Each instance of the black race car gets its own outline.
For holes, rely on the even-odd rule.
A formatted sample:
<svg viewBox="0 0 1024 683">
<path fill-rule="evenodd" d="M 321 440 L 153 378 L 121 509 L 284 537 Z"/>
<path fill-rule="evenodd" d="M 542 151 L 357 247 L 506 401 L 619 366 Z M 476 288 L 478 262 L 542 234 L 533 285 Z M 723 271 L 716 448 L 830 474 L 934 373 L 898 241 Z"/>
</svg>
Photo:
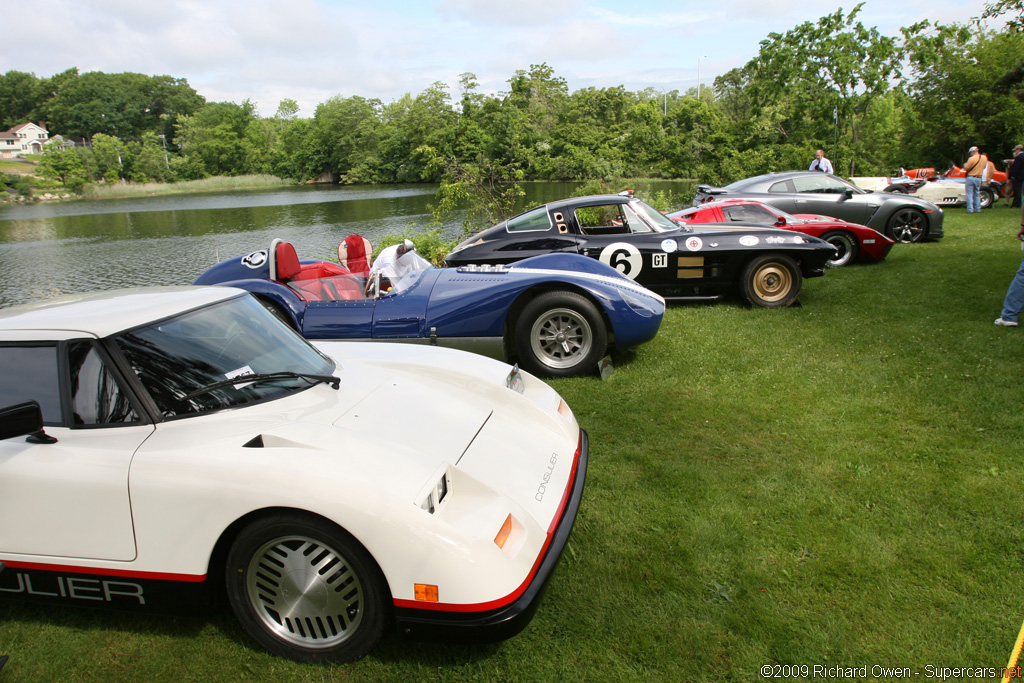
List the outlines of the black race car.
<svg viewBox="0 0 1024 683">
<path fill-rule="evenodd" d="M 899 192 L 878 192 L 862 189 L 847 181 L 833 175 L 811 171 L 790 171 L 771 173 L 741 180 L 721 188 L 698 184 L 693 206 L 711 201 L 727 199 L 750 199 L 765 203 L 792 214 L 820 214 L 867 226 L 900 242 L 914 242 L 940 239 L 943 235 L 943 210 L 931 202 Z"/>
<path fill-rule="evenodd" d="M 571 198 L 536 207 L 461 242 L 445 260 L 450 267 L 472 264 L 505 264 L 539 254 L 553 252 L 575 252 L 597 259 L 670 300 L 715 300 L 737 291 L 754 306 L 783 307 L 796 302 L 804 278 L 824 275 L 827 261 L 836 257 L 834 247 L 820 239 L 779 229 L 743 224 L 679 225 L 633 196 L 625 193 Z"/>
</svg>

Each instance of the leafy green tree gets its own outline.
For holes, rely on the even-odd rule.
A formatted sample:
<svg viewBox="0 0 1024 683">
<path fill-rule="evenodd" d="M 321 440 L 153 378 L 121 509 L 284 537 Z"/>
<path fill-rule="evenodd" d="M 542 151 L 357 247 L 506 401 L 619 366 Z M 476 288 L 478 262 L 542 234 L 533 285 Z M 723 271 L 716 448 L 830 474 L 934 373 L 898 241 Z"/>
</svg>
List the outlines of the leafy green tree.
<svg viewBox="0 0 1024 683">
<path fill-rule="evenodd" d="M 59 181 L 62 185 L 67 186 L 76 178 L 83 181 L 87 179 L 88 171 L 80 150 L 72 148 L 63 150 L 52 146 L 45 151 L 36 168 L 36 173 L 43 177 Z"/>
<path fill-rule="evenodd" d="M 37 107 L 39 94 L 39 80 L 32 74 L 11 70 L 0 76 L 0 130 L 6 130 L 20 123 L 32 121 Z"/>
<path fill-rule="evenodd" d="M 100 133 L 93 136 L 91 147 L 94 172 L 97 177 L 102 177 L 112 182 L 127 177 L 125 170 L 125 161 L 126 149 L 124 143 L 118 138 Z"/>
<path fill-rule="evenodd" d="M 995 32 L 958 25 L 946 26 L 922 22 L 904 30 L 909 58 L 916 79 L 907 87 L 913 107 L 913 122 L 917 130 L 929 130 L 929 136 L 913 136 L 909 164 L 931 165 L 950 162 L 962 163 L 970 146 L 977 145 L 997 160 L 1001 151 L 1008 156 L 1013 144 L 1024 139 L 1024 87 L 1020 72 L 1024 58 L 1024 34 L 1018 31 Z"/>
<path fill-rule="evenodd" d="M 147 131 L 143 135 L 141 141 L 131 144 L 131 162 L 130 179 L 135 182 L 164 182 L 172 179 L 172 174 L 169 155 L 157 134 L 151 131 Z"/>
<path fill-rule="evenodd" d="M 483 158 L 471 163 L 462 162 L 452 157 L 443 155 L 431 148 L 424 146 L 416 151 L 427 160 L 428 172 L 442 177 L 437 193 L 438 202 L 432 209 L 436 221 L 440 223 L 444 217 L 457 210 L 464 210 L 463 226 L 464 234 L 502 222 L 513 216 L 516 202 L 525 193 L 521 186 L 524 173 L 513 164 L 500 164 Z"/>
<path fill-rule="evenodd" d="M 195 168 L 202 169 L 203 175 L 238 175 L 244 172 L 247 155 L 245 137 L 248 125 L 256 119 L 255 105 L 246 99 L 241 105 L 229 102 L 209 103 L 193 115 L 180 117 L 177 126 L 175 142 L 181 149 L 183 154 L 193 160 Z"/>
<path fill-rule="evenodd" d="M 984 19 L 991 18 L 1005 17 L 1007 22 L 1007 27 L 1013 31 L 1019 31 L 1024 30 L 1024 0 L 996 0 L 993 2 L 986 3 L 985 8 L 980 18 Z"/>
<path fill-rule="evenodd" d="M 379 125 L 382 104 L 377 100 L 355 96 L 347 98 L 335 96 L 320 104 L 315 111 L 310 132 L 310 138 L 308 167 L 313 178 L 327 171 L 350 182 L 365 181 L 365 175 L 372 166 L 371 160 L 377 156 Z M 354 169 L 357 173 L 349 176 Z"/>
<path fill-rule="evenodd" d="M 818 146 L 839 146 L 830 154 L 834 164 L 853 175 L 862 148 L 860 129 L 871 103 L 889 91 L 891 80 L 901 78 L 902 49 L 896 39 L 881 35 L 876 27 L 866 28 L 857 18 L 862 7 L 861 2 L 847 15 L 840 9 L 819 19 L 816 23 L 806 22 L 783 34 L 772 33 L 761 44 L 759 54 L 743 68 L 748 74 L 747 85 L 756 107 L 760 108 L 784 102 L 786 117 L 777 123 L 788 138 L 806 141 L 809 151 Z"/>
</svg>

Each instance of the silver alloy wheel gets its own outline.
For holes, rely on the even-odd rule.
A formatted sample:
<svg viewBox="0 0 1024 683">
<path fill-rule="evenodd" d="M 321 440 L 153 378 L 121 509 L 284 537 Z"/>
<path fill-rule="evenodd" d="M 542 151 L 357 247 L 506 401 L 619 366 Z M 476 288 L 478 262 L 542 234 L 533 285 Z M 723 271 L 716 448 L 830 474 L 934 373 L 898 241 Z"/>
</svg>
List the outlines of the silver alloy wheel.
<svg viewBox="0 0 1024 683">
<path fill-rule="evenodd" d="M 857 245 L 855 239 L 847 233 L 841 232 L 833 232 L 825 235 L 821 238 L 833 245 L 837 250 L 837 254 L 834 259 L 827 261 L 826 265 L 830 267 L 840 267 L 849 264 L 853 259 L 857 250 Z"/>
<path fill-rule="evenodd" d="M 587 319 L 578 312 L 569 308 L 554 308 L 539 316 L 534 322 L 530 331 L 530 344 L 535 357 L 546 366 L 557 369 L 573 367 L 590 352 L 593 342 L 593 333 Z"/>
<path fill-rule="evenodd" d="M 980 208 L 983 209 L 991 208 L 995 202 L 995 195 L 994 191 L 988 188 L 983 188 L 980 192 L 979 198 L 980 202 Z"/>
<path fill-rule="evenodd" d="M 359 578 L 352 570 L 346 557 L 316 540 L 305 536 L 285 536 L 268 541 L 254 553 L 246 569 L 245 591 L 253 611 L 268 630 L 284 641 L 310 649 L 323 649 L 335 647 L 352 636 L 360 626 L 365 611 L 363 586 Z"/>
<path fill-rule="evenodd" d="M 919 210 L 911 208 L 905 208 L 896 212 L 890 220 L 889 227 L 892 238 L 901 243 L 912 243 L 920 241 L 926 232 L 926 218 Z"/>
</svg>

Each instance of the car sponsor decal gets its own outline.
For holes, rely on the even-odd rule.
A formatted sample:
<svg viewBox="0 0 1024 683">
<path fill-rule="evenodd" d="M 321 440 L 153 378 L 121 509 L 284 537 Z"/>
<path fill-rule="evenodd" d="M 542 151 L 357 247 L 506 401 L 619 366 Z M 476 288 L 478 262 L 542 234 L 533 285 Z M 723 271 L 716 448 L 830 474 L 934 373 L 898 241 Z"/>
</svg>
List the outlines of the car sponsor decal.
<svg viewBox="0 0 1024 683">
<path fill-rule="evenodd" d="M 739 239 L 740 244 L 744 246 L 754 246 L 758 244 L 759 240 L 756 236 L 746 235 Z"/>
<path fill-rule="evenodd" d="M 623 242 L 616 242 L 605 247 L 600 253 L 599 260 L 617 270 L 626 277 L 635 280 L 642 268 L 642 257 L 637 247 L 631 244 Z"/>
<path fill-rule="evenodd" d="M 874 244 L 876 241 L 873 239 L 864 239 L 863 242 L 863 244 Z"/>
<path fill-rule="evenodd" d="M 685 245 L 687 250 L 692 252 L 699 251 L 703 246 L 703 242 L 700 237 L 692 236 L 685 240 Z"/>
<path fill-rule="evenodd" d="M 656 253 L 652 255 L 652 268 L 666 268 L 668 265 L 668 254 L 664 253 Z"/>
<path fill-rule="evenodd" d="M 792 241 L 796 244 L 801 244 L 805 243 L 805 239 L 802 236 L 798 235 L 793 237 Z"/>
<path fill-rule="evenodd" d="M 713 249 L 714 248 L 719 246 L 718 243 L 710 243 L 710 245 Z"/>
<path fill-rule="evenodd" d="M 662 241 L 661 246 L 662 250 L 667 253 L 671 253 L 676 251 L 678 247 L 676 240 L 670 238 Z"/>
<path fill-rule="evenodd" d="M 697 256 L 680 256 L 677 260 L 677 278 L 681 279 L 700 278 L 704 276 L 704 258 Z"/>
<path fill-rule="evenodd" d="M 260 250 L 251 253 L 241 258 L 242 264 L 252 269 L 256 269 L 261 267 L 268 261 L 268 250 Z"/>
<path fill-rule="evenodd" d="M 785 238 L 778 236 L 770 236 L 765 238 L 765 242 L 768 244 L 782 244 L 785 242 Z"/>
</svg>

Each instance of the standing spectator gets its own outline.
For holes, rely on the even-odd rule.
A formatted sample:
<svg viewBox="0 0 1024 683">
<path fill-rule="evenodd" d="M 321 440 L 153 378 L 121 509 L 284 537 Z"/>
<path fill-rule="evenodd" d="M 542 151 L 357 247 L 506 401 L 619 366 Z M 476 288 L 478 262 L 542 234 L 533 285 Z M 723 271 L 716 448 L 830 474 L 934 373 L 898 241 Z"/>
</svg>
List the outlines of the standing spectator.
<svg viewBox="0 0 1024 683">
<path fill-rule="evenodd" d="M 1022 263 L 1010 284 L 1004 300 L 1003 307 L 1000 317 L 995 320 L 995 325 L 1007 327 L 1017 327 L 1019 323 L 1019 317 L 1024 307 L 1024 257 L 1022 257 Z M 1024 251 L 1024 213 L 1022 213 L 1021 226 L 1017 234 L 1017 239 L 1021 241 Z"/>
<path fill-rule="evenodd" d="M 972 146 L 969 150 L 969 157 L 963 167 L 966 173 L 966 192 L 967 214 L 980 212 L 980 191 L 982 180 L 982 175 L 988 164 L 988 156 L 980 154 L 978 146 Z"/>
<path fill-rule="evenodd" d="M 1011 208 L 1022 208 L 1021 198 L 1022 184 L 1024 181 L 1024 145 L 1019 144 L 1015 146 L 1013 153 L 1013 160 L 1008 172 L 1008 178 L 1011 184 L 1013 196 Z"/>
<path fill-rule="evenodd" d="M 832 163 L 825 156 L 823 149 L 818 149 L 816 152 L 816 156 L 810 165 L 809 170 L 814 171 L 818 171 L 830 174 L 834 174 Z"/>
</svg>

